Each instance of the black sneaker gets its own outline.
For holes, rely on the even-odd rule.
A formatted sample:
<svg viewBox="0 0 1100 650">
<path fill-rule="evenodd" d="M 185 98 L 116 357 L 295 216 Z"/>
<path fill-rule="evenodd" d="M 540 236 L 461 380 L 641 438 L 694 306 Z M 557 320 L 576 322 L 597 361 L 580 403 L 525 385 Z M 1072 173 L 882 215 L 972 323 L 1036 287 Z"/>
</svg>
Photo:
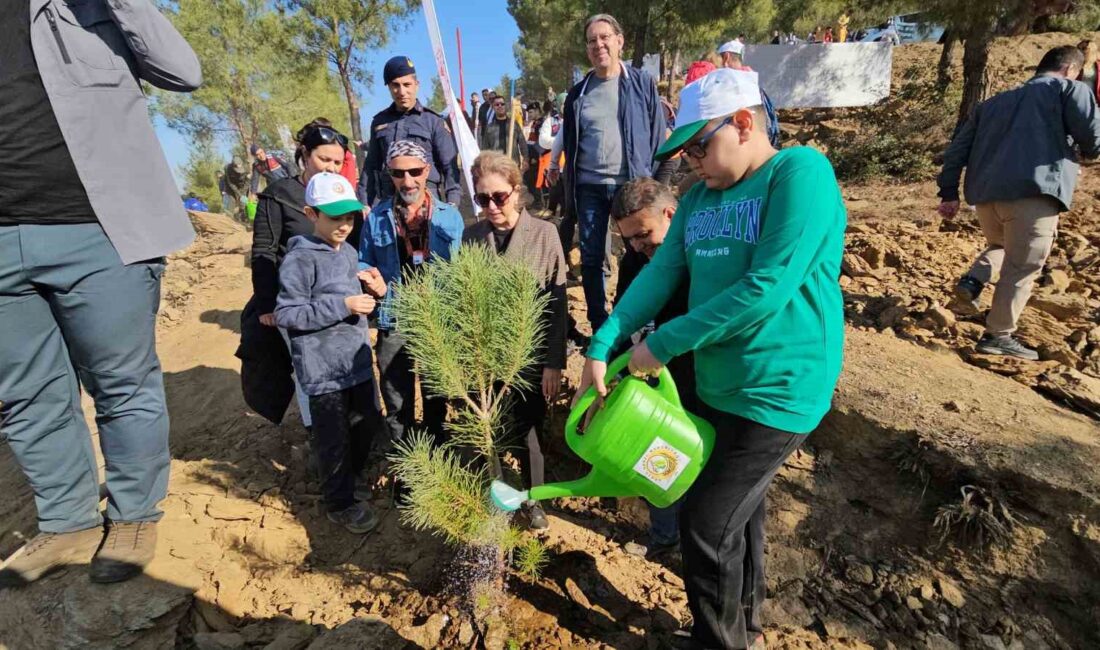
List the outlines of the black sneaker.
<svg viewBox="0 0 1100 650">
<path fill-rule="evenodd" d="M 357 503 L 344 510 L 328 512 L 327 516 L 330 521 L 341 525 L 354 534 L 366 534 L 373 530 L 379 523 L 379 518 L 370 506 L 363 503 Z"/>
<path fill-rule="evenodd" d="M 524 505 L 528 520 L 528 527 L 533 530 L 543 530 L 549 528 L 549 523 L 544 511 L 536 501 L 527 501 Z"/>
<path fill-rule="evenodd" d="M 974 315 L 980 312 L 980 296 L 984 288 L 984 284 L 970 276 L 964 276 L 956 283 L 953 294 L 954 299 L 951 305 L 953 310 L 963 315 Z"/>
<path fill-rule="evenodd" d="M 975 349 L 978 353 L 1003 356 L 1008 356 L 1030 361 L 1036 361 L 1040 358 L 1037 351 L 1026 347 L 1017 339 L 1010 335 L 994 337 L 989 335 L 984 335 L 977 344 Z"/>
</svg>

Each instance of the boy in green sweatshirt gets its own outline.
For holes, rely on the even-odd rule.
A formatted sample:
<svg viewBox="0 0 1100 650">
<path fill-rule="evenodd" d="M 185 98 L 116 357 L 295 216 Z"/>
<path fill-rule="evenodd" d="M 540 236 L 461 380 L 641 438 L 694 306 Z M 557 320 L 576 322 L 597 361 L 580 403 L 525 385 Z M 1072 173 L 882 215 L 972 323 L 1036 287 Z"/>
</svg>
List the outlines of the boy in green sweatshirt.
<svg viewBox="0 0 1100 650">
<path fill-rule="evenodd" d="M 847 217 L 831 163 L 819 152 L 802 146 L 776 151 L 768 142 L 756 73 L 723 69 L 683 88 L 676 130 L 657 154 L 661 158 L 681 151 L 701 180 L 682 199 L 664 243 L 624 295 L 612 315 L 592 339 L 578 395 L 592 385 L 604 395 L 608 355 L 617 344 L 656 316 L 686 277 L 688 284 L 688 313 L 667 322 L 631 350 L 630 371 L 650 374 L 679 355 L 694 352 L 700 415 L 716 426 L 715 452 L 686 497 L 680 520 L 686 589 L 694 620 L 691 640 L 697 648 L 762 648 L 760 613 L 765 593 L 763 557 L 765 493 L 777 471 L 827 413 L 843 359 L 843 302 L 838 283 Z"/>
</svg>

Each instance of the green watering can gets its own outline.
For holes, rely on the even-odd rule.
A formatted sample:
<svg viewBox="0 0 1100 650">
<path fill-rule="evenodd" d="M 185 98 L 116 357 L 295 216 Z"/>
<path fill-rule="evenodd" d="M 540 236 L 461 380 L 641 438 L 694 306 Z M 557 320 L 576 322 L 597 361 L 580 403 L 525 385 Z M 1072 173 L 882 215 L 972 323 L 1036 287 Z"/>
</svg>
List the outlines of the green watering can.
<svg viewBox="0 0 1100 650">
<path fill-rule="evenodd" d="M 527 500 L 542 500 L 563 497 L 596 496 L 604 497 L 641 496 L 656 507 L 668 507 L 681 498 L 698 476 L 713 450 L 716 431 L 709 423 L 683 409 L 674 381 L 667 369 L 662 369 L 657 387 L 652 387 L 644 380 L 629 375 L 612 390 L 583 433 L 576 430 L 597 397 L 594 386 L 584 394 L 568 417 L 565 434 L 569 447 L 594 468 L 588 475 L 577 480 L 534 487 L 527 491 L 519 491 L 500 481 L 493 481 L 490 491 L 494 505 L 505 511 L 515 511 Z M 630 356 L 628 352 L 614 360 L 608 368 L 607 377 L 612 379 L 627 366 Z"/>
</svg>

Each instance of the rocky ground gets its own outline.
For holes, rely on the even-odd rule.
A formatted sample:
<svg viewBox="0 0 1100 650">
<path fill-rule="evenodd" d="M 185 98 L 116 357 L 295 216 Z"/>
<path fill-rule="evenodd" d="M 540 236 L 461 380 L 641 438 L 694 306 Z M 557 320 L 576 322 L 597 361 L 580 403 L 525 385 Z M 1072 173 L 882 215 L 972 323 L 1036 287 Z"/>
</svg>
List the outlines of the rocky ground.
<svg viewBox="0 0 1100 650">
<path fill-rule="evenodd" d="M 948 289 L 982 244 L 972 212 L 946 223 L 937 217 L 932 183 L 847 185 L 850 221 L 843 277 L 848 322 L 845 370 L 836 393 L 836 409 L 777 477 L 769 502 L 767 643 L 781 649 L 868 648 L 989 649 L 1095 648 L 1100 641 L 1100 424 L 1098 315 L 1100 230 L 1093 214 L 1100 192 L 1097 168 L 1086 168 L 1074 211 L 1066 216 L 1055 255 L 1024 318 L 1021 335 L 1044 352 L 1039 364 L 1013 364 L 971 353 L 981 322 L 946 310 Z M 200 240 L 172 259 L 166 274 L 159 343 L 172 415 L 172 475 L 156 560 L 143 578 L 120 586 L 90 585 L 81 566 L 19 591 L 0 592 L 0 648 L 267 648 L 271 649 L 489 647 L 665 648 L 689 617 L 677 568 L 625 555 L 621 546 L 645 530 L 645 508 L 635 500 L 576 499 L 553 503 L 544 539 L 551 557 L 540 579 L 510 578 L 503 627 L 487 631 L 474 625 L 465 606 L 449 592 L 460 570 L 452 548 L 402 526 L 384 490 L 373 501 L 384 517 L 379 530 L 361 539 L 349 536 L 324 519 L 306 464 L 306 438 L 295 414 L 276 427 L 247 411 L 239 394 L 239 313 L 251 290 L 245 259 L 251 236 L 225 217 L 195 214 Z M 35 531 L 32 498 L 6 447 L 0 447 L 0 491 L 9 496 L 0 512 L 0 556 L 6 556 Z M 557 438 L 549 448 L 548 479 L 572 478 L 584 470 Z M 1037 59 L 1044 47 L 1025 40 L 995 58 L 1005 70 L 1025 70 L 1013 57 Z M 899 49 L 899 57 L 934 57 L 934 48 Z M 583 314 L 579 286 L 570 288 L 571 310 Z M 574 357 L 567 375 L 575 384 L 581 361 Z M 567 407 L 564 397 L 553 409 L 559 423 Z M 822 128 L 790 119 L 798 132 Z M 979 537 L 995 540 L 987 549 L 974 543 Z"/>
</svg>

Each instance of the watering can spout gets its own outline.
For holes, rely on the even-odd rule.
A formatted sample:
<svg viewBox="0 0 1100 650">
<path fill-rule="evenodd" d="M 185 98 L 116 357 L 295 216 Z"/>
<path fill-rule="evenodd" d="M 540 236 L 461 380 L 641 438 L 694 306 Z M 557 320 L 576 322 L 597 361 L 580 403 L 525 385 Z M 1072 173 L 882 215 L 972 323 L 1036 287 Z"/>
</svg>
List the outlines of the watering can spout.
<svg viewBox="0 0 1100 650">
<path fill-rule="evenodd" d="M 594 469 L 586 476 L 572 481 L 548 484 L 534 487 L 529 490 L 530 498 L 538 501 L 563 497 L 616 497 L 633 496 L 633 491 L 628 487 L 620 484 L 604 474 Z"/>
<path fill-rule="evenodd" d="M 520 491 L 515 489 L 503 482 L 498 480 L 494 480 L 491 485 L 490 490 L 491 499 L 494 505 L 499 509 L 505 512 L 513 512 L 519 509 L 525 501 L 529 500 L 529 495 L 527 490 Z"/>
<path fill-rule="evenodd" d="M 490 490 L 490 495 L 494 505 L 502 511 L 513 512 L 519 509 L 528 500 L 540 501 L 550 499 L 568 497 L 624 497 L 633 495 L 633 490 L 616 482 L 594 469 L 587 476 L 571 481 L 540 485 L 527 490 L 517 490 L 500 481 L 493 481 Z"/>
</svg>

